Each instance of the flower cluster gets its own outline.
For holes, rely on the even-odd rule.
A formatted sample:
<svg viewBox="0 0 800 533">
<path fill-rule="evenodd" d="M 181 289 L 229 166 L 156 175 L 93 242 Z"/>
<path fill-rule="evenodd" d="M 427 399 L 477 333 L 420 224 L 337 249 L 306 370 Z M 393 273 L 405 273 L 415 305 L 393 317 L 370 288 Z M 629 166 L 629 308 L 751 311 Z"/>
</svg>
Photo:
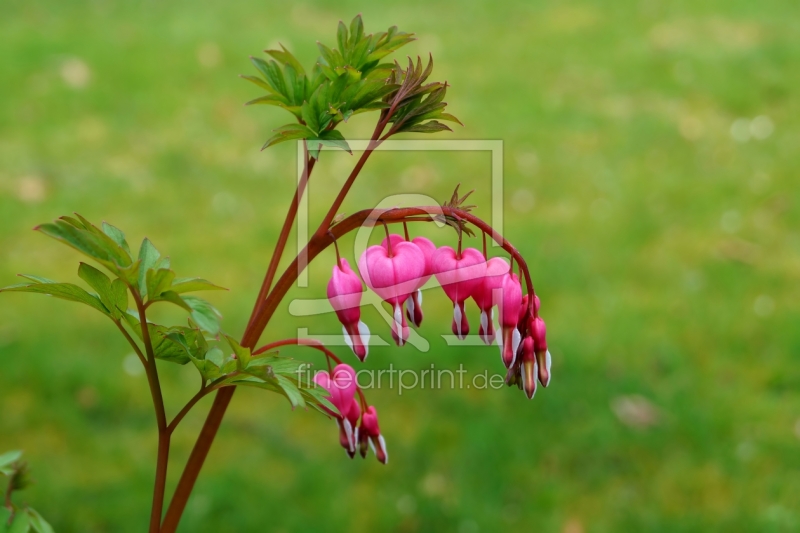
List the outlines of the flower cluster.
<svg viewBox="0 0 800 533">
<path fill-rule="evenodd" d="M 362 457 L 366 457 L 367 443 L 371 446 L 379 461 L 385 465 L 388 461 L 388 455 L 384 438 L 380 432 L 376 409 L 372 406 L 368 406 L 357 384 L 356 374 L 353 368 L 347 364 L 339 363 L 330 371 L 319 371 L 314 378 L 315 383 L 327 391 L 329 401 L 339 412 L 323 407 L 336 421 L 339 429 L 340 443 L 351 459 L 359 451 Z M 356 398 L 357 392 L 361 403 Z M 361 425 L 357 425 L 360 417 Z"/>
<path fill-rule="evenodd" d="M 361 281 L 392 308 L 391 333 L 397 346 L 403 346 L 409 338 L 409 324 L 419 327 L 423 318 L 421 288 L 434 276 L 453 305 L 452 333 L 462 340 L 469 334 L 470 326 L 466 310 L 466 301 L 472 298 L 480 312 L 479 336 L 486 345 L 498 344 L 502 361 L 508 371 L 506 381 L 508 385 L 517 385 L 532 399 L 538 382 L 547 387 L 550 380 L 550 355 L 547 347 L 545 323 L 539 315 L 540 301 L 529 286 L 529 294 L 523 295 L 522 285 L 510 262 L 501 256 L 487 259 L 486 253 L 474 248 L 438 247 L 427 238 L 389 234 L 387 229 L 387 236 L 380 244 L 368 247 L 357 260 L 360 277 L 338 253 L 327 289 L 328 298 L 342 326 L 345 340 L 362 363 L 367 358 L 370 335 L 369 328 L 361 321 L 360 308 L 363 289 Z M 355 399 L 356 392 L 363 396 L 357 385 L 352 367 L 338 363 L 331 376 L 328 372 L 319 372 L 314 380 L 329 392 L 331 402 L 340 412 L 331 414 L 336 418 L 340 431 L 340 442 L 352 458 L 359 446 L 364 456 L 367 442 L 371 442 L 380 460 L 385 463 L 386 453 L 385 442 L 379 431 L 375 409 L 362 400 L 361 407 Z M 499 331 L 495 329 L 495 307 L 498 312 Z M 349 382 L 347 386 L 339 387 L 341 379 Z"/>
</svg>

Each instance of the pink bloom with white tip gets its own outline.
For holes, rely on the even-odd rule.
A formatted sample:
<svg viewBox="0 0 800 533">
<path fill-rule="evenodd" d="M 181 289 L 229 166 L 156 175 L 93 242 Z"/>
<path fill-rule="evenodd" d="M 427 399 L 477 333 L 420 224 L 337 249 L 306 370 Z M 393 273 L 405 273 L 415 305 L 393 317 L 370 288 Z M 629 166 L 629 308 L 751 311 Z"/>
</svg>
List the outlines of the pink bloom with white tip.
<svg viewBox="0 0 800 533">
<path fill-rule="evenodd" d="M 522 343 L 520 367 L 519 369 L 521 381 L 521 385 L 527 396 L 530 400 L 534 397 L 536 390 L 536 382 L 539 366 L 534 351 L 534 342 L 532 337 L 527 336 Z"/>
<path fill-rule="evenodd" d="M 422 293 L 421 289 L 433 274 L 432 265 L 433 257 L 437 250 L 435 244 L 425 237 L 416 237 L 410 241 L 405 241 L 403 236 L 396 234 L 392 234 L 381 242 L 381 246 L 388 250 L 388 241 L 393 246 L 400 242 L 410 242 L 418 246 L 425 258 L 425 267 L 423 275 L 419 279 L 416 290 L 409 295 L 405 302 L 406 306 L 406 316 L 415 327 L 419 327 L 423 321 L 422 300 Z"/>
<path fill-rule="evenodd" d="M 411 241 L 418 246 L 423 253 L 425 260 L 425 269 L 423 277 L 421 277 L 417 288 L 406 301 L 406 310 L 409 320 L 418 328 L 421 324 L 423 319 L 422 302 L 422 293 L 421 289 L 433 274 L 433 258 L 437 250 L 435 244 L 425 237 L 416 237 Z"/>
<path fill-rule="evenodd" d="M 479 336 L 486 345 L 491 345 L 495 339 L 495 334 L 493 322 L 494 315 L 493 311 L 493 307 L 499 303 L 501 299 L 502 284 L 504 275 L 508 273 L 510 268 L 508 263 L 505 259 L 498 257 L 493 257 L 487 261 L 487 266 L 485 275 L 471 296 L 478 306 L 481 312 L 480 319 Z"/>
<path fill-rule="evenodd" d="M 356 273 L 350 267 L 346 259 L 341 258 L 332 270 L 332 276 L 327 287 L 327 296 L 337 316 L 343 327 L 343 334 L 346 342 L 351 348 L 357 357 L 363 362 L 367 358 L 370 335 L 369 329 L 365 323 L 360 320 L 360 308 L 362 293 L 362 284 Z"/>
<path fill-rule="evenodd" d="M 454 310 L 452 326 L 453 333 L 462 341 L 469 332 L 469 326 L 464 307 L 464 303 L 482 282 L 487 268 L 486 261 L 481 252 L 473 248 L 466 248 L 459 256 L 453 248 L 445 246 L 438 249 L 433 258 L 433 272 L 447 295 L 454 304 Z"/>
<path fill-rule="evenodd" d="M 502 276 L 501 293 L 501 300 L 499 304 L 499 320 L 502 331 L 501 353 L 503 362 L 508 369 L 514 364 L 519 346 L 522 339 L 520 332 L 517 327 L 522 299 L 522 291 L 520 282 L 516 274 L 509 273 Z"/>
<path fill-rule="evenodd" d="M 537 316 L 529 321 L 529 328 L 532 340 L 533 340 L 536 358 L 538 362 L 538 377 L 543 386 L 547 387 L 551 379 L 551 356 L 547 345 L 546 336 L 546 325 L 542 318 Z"/>
<path fill-rule="evenodd" d="M 358 431 L 358 437 L 361 456 L 366 458 L 367 446 L 371 447 L 377 458 L 383 464 L 388 463 L 388 455 L 385 440 L 380 431 L 376 409 L 372 406 L 369 406 L 364 413 L 362 419 L 362 423 Z"/>
<path fill-rule="evenodd" d="M 412 292 L 417 290 L 420 278 L 424 275 L 425 265 L 425 258 L 423 253 L 417 245 L 406 241 L 399 241 L 386 248 L 377 245 L 367 248 L 361 256 L 358 263 L 360 272 L 367 286 L 393 307 L 393 313 L 392 334 L 395 341 L 400 347 L 408 340 L 409 332 L 405 317 L 402 311 L 403 304 Z"/>
<path fill-rule="evenodd" d="M 337 364 L 332 371 L 332 375 L 325 371 L 318 372 L 314 377 L 314 382 L 328 392 L 328 400 L 337 409 L 338 413 L 323 407 L 328 413 L 336 419 L 339 429 L 340 443 L 351 458 L 355 455 L 357 442 L 356 428 L 361 412 L 355 397 L 357 389 L 356 374 L 351 366 L 344 364 Z"/>
</svg>

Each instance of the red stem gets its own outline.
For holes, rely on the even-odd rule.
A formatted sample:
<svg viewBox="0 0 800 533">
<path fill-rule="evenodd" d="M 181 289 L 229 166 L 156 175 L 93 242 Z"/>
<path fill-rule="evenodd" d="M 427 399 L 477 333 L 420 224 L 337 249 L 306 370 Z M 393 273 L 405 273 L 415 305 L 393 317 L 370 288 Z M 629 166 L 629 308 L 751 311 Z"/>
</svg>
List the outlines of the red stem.
<svg viewBox="0 0 800 533">
<path fill-rule="evenodd" d="M 268 294 L 275 276 L 280 260 L 282 256 L 298 211 L 300 200 L 304 193 L 312 171 L 316 162 L 316 158 L 310 158 L 308 154 L 307 142 L 303 141 L 304 151 L 305 166 L 284 223 L 282 228 L 261 287 L 252 313 L 247 327 L 249 327 L 258 311 L 259 307 Z"/>
<path fill-rule="evenodd" d="M 373 226 L 377 224 L 416 221 L 432 222 L 435 216 L 457 217 L 465 220 L 486 233 L 517 261 L 524 276 L 530 300 L 533 302 L 534 290 L 527 264 L 515 247 L 487 223 L 474 215 L 456 208 L 436 206 L 379 210 L 371 209 L 357 212 L 335 225 L 330 232 L 314 236 L 305 249 L 287 268 L 276 283 L 268 298 L 262 314 L 254 323 L 254 331 L 262 332 L 277 308 L 278 304 L 284 297 L 305 266 L 300 264 L 300 256 L 307 257 L 305 263 L 309 263 L 336 239 L 364 225 Z"/>
</svg>

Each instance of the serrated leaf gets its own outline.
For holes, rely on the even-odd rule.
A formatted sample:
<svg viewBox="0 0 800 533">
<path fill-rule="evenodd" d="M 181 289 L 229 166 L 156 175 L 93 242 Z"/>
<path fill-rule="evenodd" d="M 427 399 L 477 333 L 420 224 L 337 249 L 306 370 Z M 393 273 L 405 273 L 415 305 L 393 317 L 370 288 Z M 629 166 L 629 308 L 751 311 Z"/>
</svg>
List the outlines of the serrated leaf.
<svg viewBox="0 0 800 533">
<path fill-rule="evenodd" d="M 89 293 L 82 288 L 76 285 L 67 283 L 33 283 L 14 285 L 0 289 L 0 292 L 23 292 L 44 294 L 52 296 L 57 298 L 86 304 L 106 315 L 110 316 L 109 312 L 103 304 L 98 296 Z"/>
</svg>

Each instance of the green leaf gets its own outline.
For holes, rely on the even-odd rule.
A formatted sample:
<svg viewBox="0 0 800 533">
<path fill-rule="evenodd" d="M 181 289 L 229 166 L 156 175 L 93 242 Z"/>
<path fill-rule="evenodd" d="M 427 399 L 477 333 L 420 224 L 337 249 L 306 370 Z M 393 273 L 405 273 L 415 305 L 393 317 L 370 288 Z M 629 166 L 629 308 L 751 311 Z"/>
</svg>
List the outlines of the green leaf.
<svg viewBox="0 0 800 533">
<path fill-rule="evenodd" d="M 271 367 L 274 374 L 281 374 L 297 377 L 299 369 L 301 365 L 306 365 L 310 369 L 310 365 L 292 358 L 272 355 L 261 356 L 253 356 L 248 367 L 250 369 L 267 366 Z"/>
<path fill-rule="evenodd" d="M 251 61 L 264 76 L 268 83 L 272 91 L 287 98 L 288 94 L 284 78 L 276 62 L 274 61 L 267 62 L 262 59 L 250 56 Z"/>
<path fill-rule="evenodd" d="M 290 66 L 301 76 L 305 76 L 305 71 L 299 61 L 281 44 L 282 51 L 274 50 L 265 50 L 265 52 L 280 62 Z"/>
<path fill-rule="evenodd" d="M 225 338 L 236 356 L 238 370 L 243 371 L 247 368 L 251 360 L 251 352 L 249 348 L 242 347 L 235 339 L 226 334 Z"/>
<path fill-rule="evenodd" d="M 238 75 L 242 78 L 255 84 L 264 89 L 268 91 L 273 92 L 273 88 L 265 81 L 257 76 L 245 75 Z"/>
<path fill-rule="evenodd" d="M 127 285 L 120 279 L 116 279 L 112 281 L 111 287 L 112 305 L 111 311 L 114 318 L 119 319 L 127 311 L 128 305 L 128 292 Z"/>
<path fill-rule="evenodd" d="M 116 285 L 115 287 L 109 277 L 97 269 L 85 263 L 81 262 L 78 271 L 78 275 L 97 292 L 100 299 L 105 307 L 115 319 L 119 319 L 123 311 L 127 309 L 127 288 L 121 280 L 115 279 Z"/>
<path fill-rule="evenodd" d="M 202 278 L 179 278 L 174 280 L 170 289 L 172 291 L 178 294 L 184 294 L 182 293 L 210 290 L 229 290 L 223 287 L 218 286 Z"/>
<path fill-rule="evenodd" d="M 184 327 L 178 327 L 168 328 L 152 324 L 148 324 L 148 329 L 153 347 L 155 358 L 183 365 L 191 361 L 186 347 L 192 344 L 193 336 L 197 334 L 196 330 Z"/>
<path fill-rule="evenodd" d="M 148 270 L 152 268 L 160 258 L 160 254 L 149 239 L 145 238 L 143 241 L 139 251 L 138 258 L 140 262 L 138 281 L 138 286 L 142 299 L 147 295 L 147 290 L 146 275 Z"/>
<path fill-rule="evenodd" d="M 102 228 L 103 232 L 107 235 L 123 249 L 130 257 L 131 255 L 130 247 L 127 242 L 124 234 L 121 230 L 110 224 L 106 222 L 102 222 Z"/>
<path fill-rule="evenodd" d="M 17 512 L 10 526 L 7 530 L 8 533 L 27 533 L 30 528 L 30 519 L 29 515 L 23 512 Z"/>
<path fill-rule="evenodd" d="M 194 296 L 180 296 L 189 306 L 192 310 L 191 315 L 192 318 L 202 330 L 207 332 L 214 336 L 218 335 L 220 331 L 220 321 L 221 315 L 218 310 L 205 300 Z"/>
<path fill-rule="evenodd" d="M 55 533 L 52 527 L 35 509 L 28 507 L 27 511 L 30 517 L 31 526 L 36 533 Z"/>
<path fill-rule="evenodd" d="M 208 350 L 205 355 L 205 360 L 212 362 L 216 367 L 221 368 L 223 365 L 225 356 L 221 349 L 215 347 Z"/>
<path fill-rule="evenodd" d="M 347 142 L 338 130 L 327 130 L 318 138 L 310 139 L 308 145 L 309 155 L 318 160 L 320 150 L 324 146 L 339 148 L 346 151 L 352 155 L 352 152 Z"/>
<path fill-rule="evenodd" d="M 10 475 L 14 470 L 9 466 L 20 459 L 22 455 L 22 451 L 18 450 L 14 450 L 12 451 L 6 452 L 0 455 L 0 473 L 6 475 Z"/>
<path fill-rule="evenodd" d="M 293 408 L 296 407 L 305 407 L 306 403 L 296 384 L 293 380 L 282 375 L 276 375 L 275 378 L 278 384 L 284 392 L 289 400 Z"/>
<path fill-rule="evenodd" d="M 174 304 L 186 310 L 187 311 L 192 312 L 192 308 L 179 296 L 179 294 L 171 290 L 169 290 L 160 294 L 157 298 L 153 299 L 153 301 L 162 301 Z"/>
<path fill-rule="evenodd" d="M 152 301 L 153 300 L 158 299 L 162 293 L 169 290 L 175 277 L 175 272 L 165 268 L 160 268 L 158 269 L 151 269 L 147 271 L 146 278 L 147 293 Z"/>
<path fill-rule="evenodd" d="M 262 150 L 274 145 L 287 141 L 292 140 L 313 138 L 316 134 L 315 132 L 304 126 L 299 124 L 289 124 L 276 129 L 277 133 L 270 138 L 262 147 Z"/>
<path fill-rule="evenodd" d="M 96 260 L 111 271 L 117 274 L 121 267 L 125 267 L 131 264 L 131 258 L 122 248 L 107 235 L 93 227 L 96 232 L 74 226 L 73 219 L 66 220 L 62 218 L 52 223 L 42 224 L 34 229 L 50 237 L 63 242 L 84 254 Z"/>
<path fill-rule="evenodd" d="M 444 124 L 434 120 L 423 124 L 418 124 L 411 126 L 407 128 L 401 128 L 397 131 L 402 132 L 409 132 L 430 133 L 434 133 L 442 131 L 453 131 L 450 127 Z"/>
<path fill-rule="evenodd" d="M 3 505 L 0 505 L 0 533 L 7 533 L 8 529 L 8 523 L 10 520 L 12 515 L 12 511 Z"/>
<path fill-rule="evenodd" d="M 266 95 L 256 98 L 245 103 L 246 106 L 260 104 L 272 105 L 285 106 L 289 104 L 286 98 L 280 95 L 270 94 L 271 95 Z"/>
<path fill-rule="evenodd" d="M 86 304 L 106 315 L 109 316 L 109 312 L 97 296 L 89 293 L 77 285 L 66 283 L 52 283 L 38 283 L 14 285 L 0 289 L 0 292 L 24 292 L 45 294 L 62 299 Z"/>
</svg>

